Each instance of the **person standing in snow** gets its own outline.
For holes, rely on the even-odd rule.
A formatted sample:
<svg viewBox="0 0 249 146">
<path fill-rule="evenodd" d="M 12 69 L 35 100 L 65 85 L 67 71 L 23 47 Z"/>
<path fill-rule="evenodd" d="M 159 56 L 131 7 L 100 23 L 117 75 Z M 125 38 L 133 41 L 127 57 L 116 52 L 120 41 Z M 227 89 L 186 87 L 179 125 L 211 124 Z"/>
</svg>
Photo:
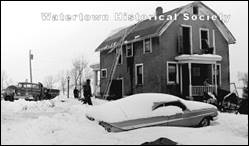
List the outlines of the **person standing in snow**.
<svg viewBox="0 0 249 146">
<path fill-rule="evenodd" d="M 85 100 L 84 103 L 88 103 L 88 105 L 92 105 L 92 103 L 91 99 L 92 95 L 90 83 L 90 79 L 87 79 L 86 83 L 87 84 L 83 85 L 84 92 L 84 96 Z"/>
<path fill-rule="evenodd" d="M 74 93 L 74 97 L 77 98 L 78 98 L 79 92 L 77 88 L 75 86 L 73 93 Z"/>
</svg>

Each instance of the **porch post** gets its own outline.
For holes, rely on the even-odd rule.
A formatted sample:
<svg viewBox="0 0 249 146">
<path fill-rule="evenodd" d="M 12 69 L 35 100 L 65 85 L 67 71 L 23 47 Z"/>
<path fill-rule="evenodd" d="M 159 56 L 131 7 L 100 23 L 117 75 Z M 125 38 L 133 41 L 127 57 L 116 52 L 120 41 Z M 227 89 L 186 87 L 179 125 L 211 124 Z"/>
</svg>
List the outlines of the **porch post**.
<svg viewBox="0 0 249 146">
<path fill-rule="evenodd" d="M 182 78 L 182 64 L 178 64 L 180 65 L 180 92 L 182 95 L 183 91 Z"/>
<path fill-rule="evenodd" d="M 192 97 L 192 79 L 191 68 L 191 64 L 189 61 L 188 65 L 189 75 L 189 96 Z"/>
<path fill-rule="evenodd" d="M 215 92 L 217 95 L 217 64 L 215 62 L 214 66 L 216 67 L 214 67 L 215 81 Z"/>
</svg>

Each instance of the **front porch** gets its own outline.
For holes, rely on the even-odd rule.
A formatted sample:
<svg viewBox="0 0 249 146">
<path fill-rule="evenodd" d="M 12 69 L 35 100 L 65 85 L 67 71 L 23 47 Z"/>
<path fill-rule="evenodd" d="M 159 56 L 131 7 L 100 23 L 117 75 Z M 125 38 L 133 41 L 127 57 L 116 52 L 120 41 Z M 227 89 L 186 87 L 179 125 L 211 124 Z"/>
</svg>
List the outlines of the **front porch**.
<svg viewBox="0 0 249 146">
<path fill-rule="evenodd" d="M 221 61 L 221 57 L 217 55 L 181 55 L 174 58 L 179 61 L 178 62 L 179 71 L 180 91 L 183 96 L 192 98 L 193 97 L 198 97 L 203 96 L 204 92 L 209 92 L 217 94 L 217 89 L 221 82 L 220 81 L 220 65 L 217 61 Z"/>
</svg>

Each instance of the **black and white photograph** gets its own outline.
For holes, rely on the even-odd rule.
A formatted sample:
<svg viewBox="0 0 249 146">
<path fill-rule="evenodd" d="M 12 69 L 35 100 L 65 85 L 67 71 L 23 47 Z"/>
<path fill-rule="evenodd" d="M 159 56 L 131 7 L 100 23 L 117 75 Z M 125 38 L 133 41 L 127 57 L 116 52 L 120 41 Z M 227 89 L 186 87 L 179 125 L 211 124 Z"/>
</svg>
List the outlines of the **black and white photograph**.
<svg viewBox="0 0 249 146">
<path fill-rule="evenodd" d="M 248 1 L 1 1 L 1 145 L 248 145 Z"/>
</svg>

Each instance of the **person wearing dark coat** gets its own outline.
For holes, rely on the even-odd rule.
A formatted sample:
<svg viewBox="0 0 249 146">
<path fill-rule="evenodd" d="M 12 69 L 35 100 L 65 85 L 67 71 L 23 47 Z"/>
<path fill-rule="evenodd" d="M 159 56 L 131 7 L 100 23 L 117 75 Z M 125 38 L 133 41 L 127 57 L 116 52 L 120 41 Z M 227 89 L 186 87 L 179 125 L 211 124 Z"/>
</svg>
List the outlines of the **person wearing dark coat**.
<svg viewBox="0 0 249 146">
<path fill-rule="evenodd" d="M 74 93 L 74 97 L 77 98 L 79 98 L 79 91 L 75 86 L 73 93 Z"/>
<path fill-rule="evenodd" d="M 84 95 L 85 101 L 83 102 L 89 104 L 87 105 L 92 105 L 91 96 L 92 98 L 92 93 L 90 83 L 90 79 L 87 79 L 86 83 L 87 84 L 83 85 L 84 93 Z"/>
</svg>

